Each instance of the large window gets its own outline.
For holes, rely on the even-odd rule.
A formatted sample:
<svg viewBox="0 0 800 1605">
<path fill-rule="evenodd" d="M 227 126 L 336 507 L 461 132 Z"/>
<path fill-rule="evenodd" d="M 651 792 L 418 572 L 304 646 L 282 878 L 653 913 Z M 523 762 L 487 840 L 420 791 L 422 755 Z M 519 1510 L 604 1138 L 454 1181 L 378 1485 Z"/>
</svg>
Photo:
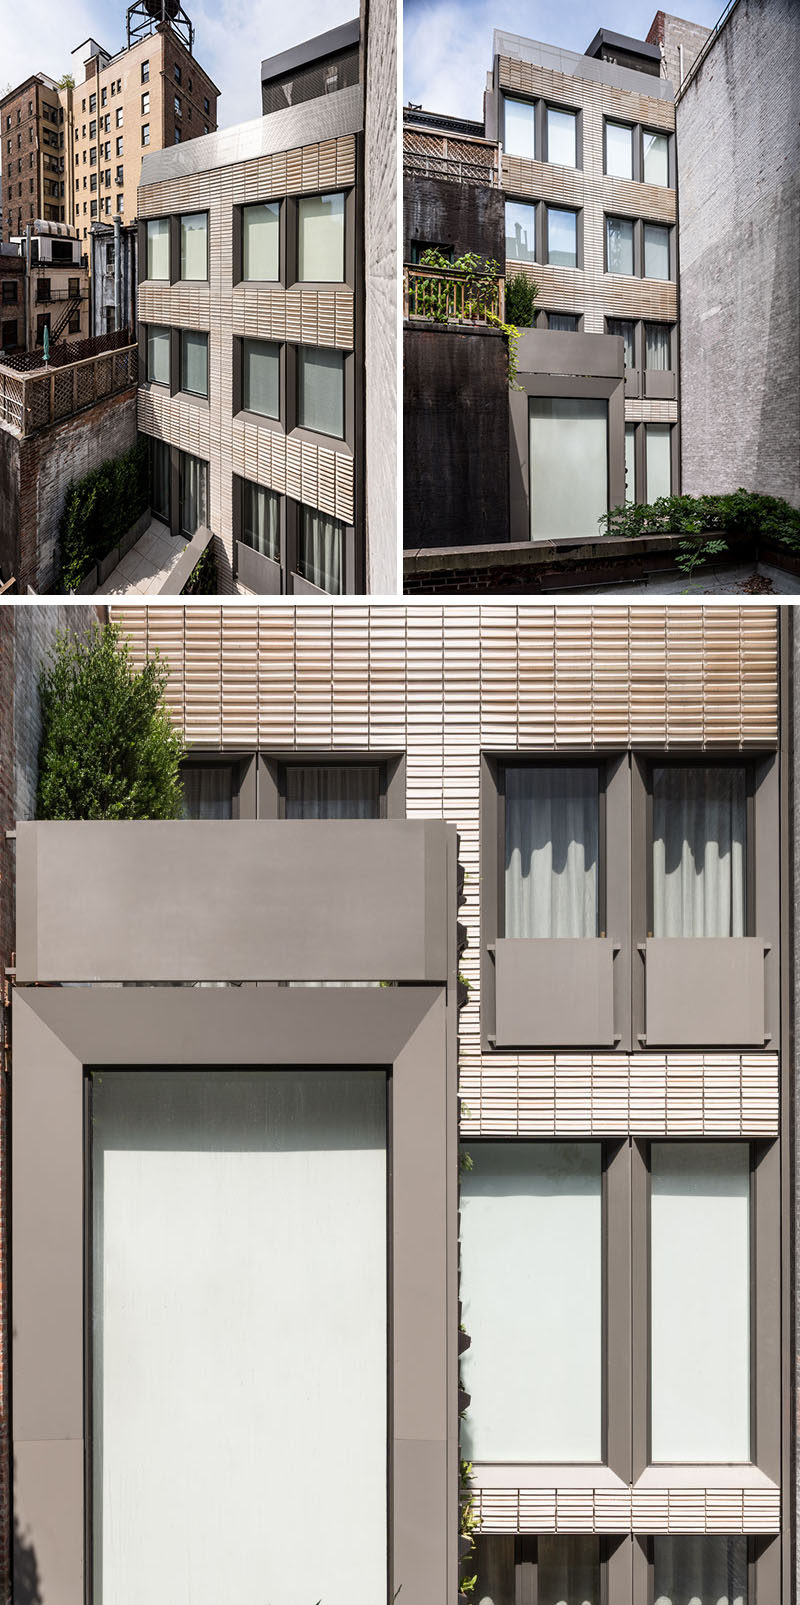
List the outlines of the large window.
<svg viewBox="0 0 800 1605">
<path fill-rule="evenodd" d="M 535 109 L 533 103 L 517 100 L 509 96 L 504 96 L 505 135 L 504 148 L 507 155 L 533 160 L 535 152 Z"/>
<path fill-rule="evenodd" d="M 633 175 L 633 130 L 631 126 L 605 120 L 606 159 L 605 171 L 609 175 L 632 179 Z"/>
<path fill-rule="evenodd" d="M 668 136 L 661 134 L 652 133 L 643 130 L 643 166 L 645 182 L 666 187 L 669 183 L 668 168 Z"/>
<path fill-rule="evenodd" d="M 536 259 L 536 247 L 535 230 L 536 216 L 535 207 L 531 204 L 507 200 L 505 207 L 506 259 L 533 263 Z"/>
<path fill-rule="evenodd" d="M 573 167 L 577 165 L 577 118 L 575 113 L 548 107 L 546 114 L 547 138 L 547 162 Z"/>
<path fill-rule="evenodd" d="M 150 325 L 147 330 L 147 381 L 169 386 L 170 382 L 170 343 L 171 337 L 169 328 Z"/>
<path fill-rule="evenodd" d="M 244 409 L 277 420 L 280 410 L 280 347 L 276 343 L 245 339 L 242 343 L 242 404 Z"/>
<path fill-rule="evenodd" d="M 181 331 L 181 390 L 202 397 L 208 397 L 208 334 L 192 331 Z"/>
<path fill-rule="evenodd" d="M 253 1596 L 278 1601 L 323 1599 L 326 1605 L 371 1605 L 387 1596 L 387 1413 L 386 1076 L 375 1070 L 265 1070 L 244 1068 L 106 1071 L 91 1076 L 93 1475 L 94 1598 L 98 1605 L 158 1599 L 177 1605 Z M 320 1445 L 338 1445 L 348 1470 L 336 1499 L 319 1500 Z M 353 1561 L 353 1532 L 359 1532 L 357 1565 Z"/>
<path fill-rule="evenodd" d="M 244 207 L 242 214 L 242 271 L 244 280 L 277 281 L 279 274 L 279 231 L 280 207 L 278 202 L 268 202 Z"/>
<path fill-rule="evenodd" d="M 280 562 L 280 498 L 277 492 L 246 481 L 243 486 L 243 510 L 241 538 L 244 543 L 262 555 L 276 562 Z"/>
<path fill-rule="evenodd" d="M 299 281 L 324 282 L 343 282 L 345 275 L 345 198 L 343 193 L 304 197 L 297 202 L 298 228 L 298 277 Z"/>
<path fill-rule="evenodd" d="M 179 452 L 179 531 L 181 535 L 193 536 L 201 528 L 208 525 L 208 466 L 206 462 L 184 452 Z"/>
<path fill-rule="evenodd" d="M 635 349 L 635 324 L 633 320 L 607 318 L 607 334 L 622 337 L 624 344 L 624 361 L 627 368 L 632 369 L 636 368 Z"/>
<path fill-rule="evenodd" d="M 658 225 L 644 223 L 644 277 L 668 280 L 670 275 L 669 229 Z"/>
<path fill-rule="evenodd" d="M 645 366 L 648 371 L 669 371 L 671 367 L 671 327 L 667 324 L 645 323 Z"/>
<path fill-rule="evenodd" d="M 381 767 L 375 764 L 298 764 L 287 764 L 282 777 L 283 812 L 287 819 L 378 819 L 381 815 Z"/>
<path fill-rule="evenodd" d="M 614 274 L 634 275 L 634 243 L 633 238 L 634 226 L 631 220 L 610 216 L 606 217 L 606 244 L 607 272 Z"/>
<path fill-rule="evenodd" d="M 473 1559 L 477 1575 L 473 1598 L 477 1605 L 537 1605 L 602 1605 L 600 1540 L 592 1536 L 478 1536 Z"/>
<path fill-rule="evenodd" d="M 750 1151 L 747 1143 L 697 1142 L 654 1142 L 651 1146 L 651 1275 L 651 1457 L 654 1462 L 748 1462 L 750 1455 Z"/>
<path fill-rule="evenodd" d="M 147 279 L 170 280 L 170 231 L 169 218 L 147 220 Z"/>
<path fill-rule="evenodd" d="M 577 314 L 554 313 L 546 313 L 547 329 L 553 332 L 579 332 L 579 318 Z"/>
<path fill-rule="evenodd" d="M 650 503 L 661 497 L 669 497 L 672 491 L 671 452 L 671 426 L 667 424 L 646 424 L 645 429 L 646 471 L 647 485 L 647 501 Z"/>
<path fill-rule="evenodd" d="M 602 398 L 531 397 L 529 404 L 529 441 L 531 536 L 535 540 L 569 535 L 594 536 L 598 535 L 598 520 L 608 511 L 608 402 Z"/>
<path fill-rule="evenodd" d="M 748 1568 L 747 1539 L 742 1537 L 712 1536 L 682 1536 L 673 1538 L 657 1537 L 652 1540 L 653 1556 L 653 1605 L 748 1605 Z"/>
<path fill-rule="evenodd" d="M 599 772 L 595 766 L 506 765 L 504 770 L 505 820 L 504 934 L 508 937 L 583 938 L 598 935 Z"/>
<path fill-rule="evenodd" d="M 301 506 L 300 511 L 300 521 L 298 539 L 297 571 L 300 576 L 316 587 L 332 594 L 341 594 L 344 588 L 345 542 L 345 524 L 312 508 Z"/>
<path fill-rule="evenodd" d="M 652 768 L 652 926 L 654 937 L 740 937 L 746 930 L 746 769 L 738 765 L 701 766 L 674 764 Z"/>
<path fill-rule="evenodd" d="M 577 216 L 575 212 L 548 206 L 546 211 L 547 221 L 547 258 L 550 265 L 577 267 L 578 263 L 577 244 Z"/>
<path fill-rule="evenodd" d="M 180 276 L 182 280 L 208 280 L 208 213 L 203 213 L 181 215 L 180 223 L 180 255 L 181 265 Z"/>
<path fill-rule="evenodd" d="M 600 1143 L 526 1142 L 480 1142 L 471 1144 L 472 1169 L 463 1173 L 461 1188 L 463 1321 L 472 1341 L 461 1362 L 464 1384 L 471 1397 L 462 1435 L 463 1452 L 474 1461 L 599 1462 L 602 1458 L 603 1255 L 602 1244 L 602 1155 Z"/>
<path fill-rule="evenodd" d="M 181 778 L 184 796 L 183 817 L 189 819 L 230 819 L 233 815 L 233 768 L 228 764 L 184 764 L 181 768 Z"/>
<path fill-rule="evenodd" d="M 300 347 L 297 354 L 298 368 L 298 424 L 303 427 L 341 438 L 344 433 L 344 386 L 345 358 L 342 352 L 324 348 Z"/>
</svg>

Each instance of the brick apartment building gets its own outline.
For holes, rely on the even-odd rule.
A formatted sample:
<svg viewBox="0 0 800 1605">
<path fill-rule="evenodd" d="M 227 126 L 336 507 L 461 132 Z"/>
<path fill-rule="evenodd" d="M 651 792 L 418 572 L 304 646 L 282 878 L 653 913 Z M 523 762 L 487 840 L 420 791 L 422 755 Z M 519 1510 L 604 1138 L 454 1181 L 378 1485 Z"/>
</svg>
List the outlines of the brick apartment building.
<svg viewBox="0 0 800 1605">
<path fill-rule="evenodd" d="M 143 1599 L 162 1587 L 176 1605 L 262 1588 L 277 1598 L 371 1605 L 408 1589 L 417 1605 L 458 1605 L 460 1556 L 481 1604 L 788 1605 L 793 1596 L 792 1165 L 794 838 L 789 810 L 800 660 L 792 610 L 742 607 L 307 606 L 120 608 L 138 664 L 158 649 L 169 666 L 168 709 L 188 743 L 185 822 L 17 824 L 11 1211 L 15 1520 L 43 1602 L 80 1599 L 87 1575 L 102 1598 Z M 318 1443 L 335 1441 L 342 1471 L 334 1497 L 319 1485 Z M 459 1540 L 459 1506 L 468 1501 L 478 1530 L 474 1555 Z"/>
<path fill-rule="evenodd" d="M 23 233 L 28 224 L 40 219 L 52 222 L 71 222 L 70 197 L 70 177 L 72 157 L 72 91 L 40 73 L 35 73 L 0 100 L 0 168 L 2 172 L 3 238 L 7 241 Z"/>
<path fill-rule="evenodd" d="M 25 345 L 25 274 L 24 261 L 14 246 L 0 244 L 0 350 L 5 354 L 12 354 Z"/>
<path fill-rule="evenodd" d="M 600 30 L 583 54 L 496 31 L 482 125 L 410 108 L 404 110 L 406 317 L 404 338 L 406 459 L 404 544 L 416 551 L 411 568 L 442 566 L 433 548 L 488 548 L 507 568 L 539 561 L 535 544 L 592 539 L 604 512 L 626 501 L 651 501 L 679 490 L 677 168 L 674 83 L 664 73 L 676 61 L 687 70 L 708 31 L 659 13 L 647 42 Z M 432 245 L 453 261 L 467 251 L 500 263 L 505 282 L 520 274 L 538 285 L 534 327 L 519 338 L 515 385 L 509 389 L 503 336 L 485 320 L 432 327 L 417 299 L 422 251 Z"/>
</svg>

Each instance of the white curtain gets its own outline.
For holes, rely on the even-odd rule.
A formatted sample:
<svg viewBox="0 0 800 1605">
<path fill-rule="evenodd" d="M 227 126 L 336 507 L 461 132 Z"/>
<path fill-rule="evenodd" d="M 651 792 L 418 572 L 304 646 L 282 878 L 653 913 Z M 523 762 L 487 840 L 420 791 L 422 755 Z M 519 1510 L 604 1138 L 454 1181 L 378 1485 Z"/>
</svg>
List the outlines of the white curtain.
<svg viewBox="0 0 800 1605">
<path fill-rule="evenodd" d="M 602 1457 L 602 1183 L 600 1143 L 523 1142 L 471 1144 L 473 1168 L 461 1177 L 461 1229 L 463 1321 L 473 1341 L 461 1360 L 464 1385 L 472 1398 L 463 1423 L 462 1452 L 472 1460 L 505 1462 L 600 1462 Z"/>
<path fill-rule="evenodd" d="M 622 337 L 624 342 L 624 361 L 627 368 L 632 369 L 636 367 L 635 354 L 634 324 L 630 320 L 612 319 L 607 319 L 607 330 L 608 334 Z"/>
<path fill-rule="evenodd" d="M 653 324 L 645 324 L 645 368 L 652 371 L 669 371 L 671 365 L 670 358 L 670 329 L 669 325 Z"/>
<path fill-rule="evenodd" d="M 280 409 L 279 400 L 280 350 L 279 344 L 258 340 L 244 340 L 243 345 L 243 405 L 245 409 L 272 418 L 278 418 Z"/>
<path fill-rule="evenodd" d="M 505 769 L 505 935 L 509 937 L 595 937 L 598 930 L 598 772 L 592 767 L 531 766 Z"/>
<path fill-rule="evenodd" d="M 572 332 L 576 332 L 578 328 L 578 319 L 577 315 L 569 314 L 547 313 L 547 326 L 549 331 Z"/>
<path fill-rule="evenodd" d="M 267 202 L 262 204 L 247 206 L 242 210 L 243 227 L 242 231 L 243 257 L 242 271 L 244 280 L 277 281 L 279 274 L 279 202 Z"/>
<path fill-rule="evenodd" d="M 607 272 L 614 274 L 633 275 L 634 269 L 633 223 L 628 220 L 610 216 L 606 218 L 607 238 Z"/>
<path fill-rule="evenodd" d="M 230 819 L 232 815 L 232 769 L 226 765 L 187 765 L 182 768 L 181 775 L 184 797 L 184 817 L 188 819 Z"/>
<path fill-rule="evenodd" d="M 345 211 L 343 193 L 303 197 L 298 202 L 298 280 L 309 282 L 340 282 L 344 280 Z"/>
<path fill-rule="evenodd" d="M 147 278 L 168 280 L 170 275 L 170 226 L 168 218 L 149 220 L 147 224 Z"/>
<path fill-rule="evenodd" d="M 275 561 L 280 561 L 279 498 L 277 493 L 245 481 L 244 514 L 242 537 L 244 542 L 263 555 Z"/>
<path fill-rule="evenodd" d="M 547 109 L 547 162 L 573 167 L 576 165 L 576 114 L 569 112 L 565 112 L 552 108 Z"/>
<path fill-rule="evenodd" d="M 645 131 L 643 135 L 644 163 L 644 181 L 647 183 L 667 186 L 669 182 L 668 173 L 668 138 L 664 135 L 649 133 Z"/>
<path fill-rule="evenodd" d="M 599 1539 L 587 1536 L 543 1536 L 538 1539 L 537 1592 L 538 1605 L 601 1605 Z"/>
<path fill-rule="evenodd" d="M 285 801 L 286 817 L 290 819 L 367 819 L 380 817 L 380 807 L 378 772 L 374 766 L 291 765 L 286 768 L 286 794 Z"/>
<path fill-rule="evenodd" d="M 386 1077 L 382 1072 L 346 1071 L 185 1070 L 103 1072 L 92 1077 L 94 1599 L 97 1605 L 200 1605 L 237 1601 L 281 1605 L 384 1605 L 387 1567 Z M 336 1465 L 335 1495 L 322 1464 Z"/>
<path fill-rule="evenodd" d="M 344 431 L 344 353 L 312 347 L 300 347 L 298 354 L 298 376 L 299 380 L 298 421 L 301 426 L 342 438 Z"/>
<path fill-rule="evenodd" d="M 665 280 L 669 280 L 669 230 L 659 225 L 644 224 L 644 277 Z"/>
<path fill-rule="evenodd" d="M 741 937 L 745 930 L 746 785 L 744 769 L 734 766 L 700 767 L 676 765 L 653 769 L 653 934 L 657 937 Z"/>
<path fill-rule="evenodd" d="M 605 126 L 606 146 L 606 174 L 632 179 L 632 150 L 633 132 L 631 127 L 606 120 Z"/>
<path fill-rule="evenodd" d="M 182 534 L 191 536 L 208 523 L 207 494 L 207 463 L 185 453 L 180 453 L 180 526 Z"/>
<path fill-rule="evenodd" d="M 742 1537 L 698 1536 L 673 1538 L 655 1537 L 654 1542 L 654 1605 L 748 1605 L 747 1557 L 747 1539 Z"/>
<path fill-rule="evenodd" d="M 520 101 L 508 96 L 504 96 L 504 138 L 506 155 L 534 160 L 534 107 L 532 103 Z"/>
<path fill-rule="evenodd" d="M 181 218 L 181 280 L 208 280 L 208 213 L 184 214 Z"/>
<path fill-rule="evenodd" d="M 147 330 L 147 373 L 148 381 L 169 385 L 170 381 L 170 330 L 166 328 L 150 325 Z"/>
<path fill-rule="evenodd" d="M 302 508 L 299 537 L 298 572 L 313 585 L 332 594 L 341 594 L 343 589 L 344 543 L 344 527 L 341 522 L 309 508 Z"/>
</svg>

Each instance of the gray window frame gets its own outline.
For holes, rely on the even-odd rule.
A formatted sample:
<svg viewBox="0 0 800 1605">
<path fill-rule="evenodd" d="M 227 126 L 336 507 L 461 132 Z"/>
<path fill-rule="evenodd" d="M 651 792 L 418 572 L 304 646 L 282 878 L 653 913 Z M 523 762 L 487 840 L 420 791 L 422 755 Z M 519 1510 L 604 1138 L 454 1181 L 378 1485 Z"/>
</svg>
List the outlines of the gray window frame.
<svg viewBox="0 0 800 1605">
<path fill-rule="evenodd" d="M 569 104 L 555 96 L 530 96 L 523 92 L 503 89 L 500 94 L 499 118 L 500 122 L 499 137 L 503 147 L 503 152 L 513 160 L 526 161 L 532 160 L 543 165 L 560 165 L 550 163 L 547 134 L 547 109 L 566 113 L 575 117 L 575 138 L 576 152 L 575 171 L 582 171 L 584 164 L 583 138 L 583 106 Z M 506 115 L 505 108 L 507 98 L 531 106 L 533 110 L 534 150 L 533 158 L 512 155 L 506 149 Z"/>
<path fill-rule="evenodd" d="M 549 201 L 540 204 L 543 208 L 543 254 L 541 258 L 542 264 L 566 268 L 570 271 L 582 270 L 584 265 L 583 250 L 583 209 L 578 207 Z M 576 259 L 574 264 L 550 264 L 549 227 L 549 218 L 551 211 L 569 213 L 575 218 L 575 251 Z"/>
<path fill-rule="evenodd" d="M 178 337 L 177 366 L 174 371 L 177 387 L 176 394 L 185 395 L 194 404 L 209 403 L 210 393 L 210 336 L 208 330 L 189 330 L 181 328 L 175 331 Z M 206 352 L 206 389 L 204 393 L 186 390 L 183 386 L 184 341 L 187 334 L 204 336 Z"/>
<path fill-rule="evenodd" d="M 230 769 L 232 778 L 232 819 L 252 819 L 256 817 L 256 794 L 257 755 L 250 751 L 228 751 L 190 748 L 181 764 L 181 775 L 185 769 Z"/>
<path fill-rule="evenodd" d="M 252 200 L 233 206 L 233 285 L 261 285 L 286 288 L 288 283 L 287 276 L 287 202 L 285 198 L 268 196 L 261 200 Z M 244 279 L 244 212 L 252 206 L 278 203 L 278 276 L 276 280 Z"/>
<path fill-rule="evenodd" d="M 247 422 L 282 433 L 287 433 L 287 345 L 285 341 L 263 340 L 249 336 L 234 336 L 233 345 L 233 383 L 232 387 L 233 415 Z M 278 415 L 274 417 L 247 409 L 244 404 L 244 347 L 246 342 L 278 347 Z"/>
<path fill-rule="evenodd" d="M 260 818 L 271 819 L 285 818 L 285 770 L 292 765 L 318 767 L 375 766 L 379 775 L 380 819 L 404 819 L 406 815 L 406 754 L 396 749 L 314 748 L 307 749 L 270 747 L 260 751 L 258 758 L 258 805 Z"/>
</svg>

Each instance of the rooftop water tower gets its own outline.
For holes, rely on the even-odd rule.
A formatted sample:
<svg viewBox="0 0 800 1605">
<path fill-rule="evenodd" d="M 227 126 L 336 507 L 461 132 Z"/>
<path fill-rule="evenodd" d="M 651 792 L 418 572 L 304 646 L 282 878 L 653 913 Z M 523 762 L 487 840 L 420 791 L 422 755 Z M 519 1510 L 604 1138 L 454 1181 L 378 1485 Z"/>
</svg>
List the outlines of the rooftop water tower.
<svg viewBox="0 0 800 1605">
<path fill-rule="evenodd" d="M 137 0 L 127 10 L 127 27 L 128 47 L 147 37 L 161 27 L 169 27 L 181 39 L 191 55 L 193 51 L 194 28 L 189 17 L 178 0 Z"/>
</svg>

